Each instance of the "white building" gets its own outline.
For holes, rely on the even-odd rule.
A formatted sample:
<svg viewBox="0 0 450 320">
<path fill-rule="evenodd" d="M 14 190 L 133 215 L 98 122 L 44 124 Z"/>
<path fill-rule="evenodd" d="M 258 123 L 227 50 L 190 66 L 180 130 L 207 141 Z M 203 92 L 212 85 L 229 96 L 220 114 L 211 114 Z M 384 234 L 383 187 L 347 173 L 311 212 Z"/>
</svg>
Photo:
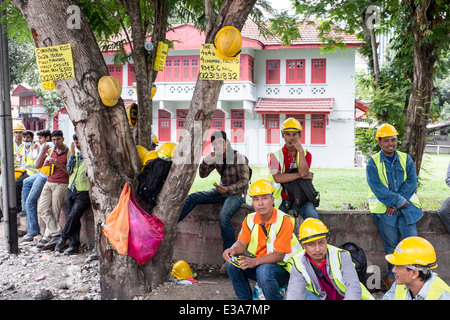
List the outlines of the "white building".
<svg viewBox="0 0 450 320">
<path fill-rule="evenodd" d="M 339 50 L 335 53 L 322 54 L 315 25 L 305 25 L 300 27 L 301 39 L 295 41 L 289 46 L 282 46 L 278 38 L 266 39 L 259 35 L 257 27 L 251 22 L 247 22 L 242 30 L 243 42 L 241 57 L 240 77 L 239 81 L 225 81 L 222 88 L 214 115 L 211 127 L 226 131 L 234 148 L 247 155 L 251 165 L 267 165 L 267 153 L 280 147 L 284 144 L 280 131 L 281 125 L 286 118 L 292 116 L 300 120 L 303 128 L 302 143 L 313 155 L 312 167 L 353 167 L 355 154 L 354 132 L 355 114 L 355 50 L 361 43 L 354 35 L 338 34 L 348 46 L 347 50 Z M 160 142 L 169 141 L 177 141 L 188 111 L 199 69 L 200 46 L 205 40 L 204 34 L 190 25 L 181 25 L 168 32 L 166 38 L 174 40 L 174 49 L 169 51 L 164 72 L 160 72 L 156 80 L 157 92 L 153 99 L 153 128 Z M 132 86 L 135 81 L 134 65 L 113 65 L 113 54 L 104 54 L 111 75 L 118 77 L 123 86 L 122 96 L 126 106 L 136 101 L 136 93 Z M 206 147 L 204 154 L 210 150 Z"/>
</svg>

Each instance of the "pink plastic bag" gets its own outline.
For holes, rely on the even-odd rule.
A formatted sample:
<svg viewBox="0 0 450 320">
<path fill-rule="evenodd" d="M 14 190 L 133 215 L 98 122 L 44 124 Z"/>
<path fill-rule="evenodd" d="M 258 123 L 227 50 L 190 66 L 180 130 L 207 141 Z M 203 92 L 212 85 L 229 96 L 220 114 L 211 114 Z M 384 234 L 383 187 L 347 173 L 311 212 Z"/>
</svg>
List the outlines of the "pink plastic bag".
<svg viewBox="0 0 450 320">
<path fill-rule="evenodd" d="M 133 192 L 130 193 L 129 210 L 129 224 L 128 247 L 128 255 L 132 257 L 137 261 L 139 265 L 145 265 L 153 257 L 161 242 L 164 234 L 163 231 L 163 224 L 159 218 L 150 215 L 138 205 L 134 197 Z"/>
</svg>

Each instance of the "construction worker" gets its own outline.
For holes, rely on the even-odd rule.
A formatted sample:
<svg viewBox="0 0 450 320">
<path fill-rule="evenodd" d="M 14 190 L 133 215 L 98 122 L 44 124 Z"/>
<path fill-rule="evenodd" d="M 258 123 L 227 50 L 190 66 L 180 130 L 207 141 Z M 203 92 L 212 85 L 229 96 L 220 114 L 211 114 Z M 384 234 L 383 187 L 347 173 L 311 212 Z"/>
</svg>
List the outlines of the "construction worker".
<svg viewBox="0 0 450 320">
<path fill-rule="evenodd" d="M 150 151 L 156 150 L 156 149 L 158 145 L 158 140 L 156 135 L 154 134 L 152 134 L 152 145 L 150 149 Z"/>
<path fill-rule="evenodd" d="M 180 222 L 199 204 L 221 204 L 222 206 L 218 215 L 223 243 L 223 250 L 231 247 L 235 241 L 235 233 L 231 221 L 232 217 L 245 201 L 250 177 L 250 169 L 248 165 L 248 160 L 246 156 L 234 150 L 224 131 L 215 130 L 211 135 L 211 145 L 214 151 L 205 157 L 199 167 L 199 176 L 203 178 L 207 177 L 213 170 L 217 171 L 221 177 L 220 184 L 214 183 L 214 188 L 209 190 L 192 193 L 188 196 L 181 212 L 178 222 Z M 226 272 L 225 265 L 222 265 L 221 272 Z"/>
<path fill-rule="evenodd" d="M 14 167 L 16 168 L 20 167 L 20 156 L 19 156 L 24 146 L 23 145 L 23 141 L 22 132 L 26 130 L 25 126 L 21 123 L 16 123 L 13 127 L 13 134 L 14 138 L 13 142 L 14 160 Z"/>
<path fill-rule="evenodd" d="M 448 197 L 441 205 L 439 209 L 437 210 L 437 214 L 444 225 L 446 229 L 448 234 L 450 234 L 450 197 Z M 446 184 L 450 187 L 450 161 L 447 168 L 446 178 L 445 180 Z"/>
<path fill-rule="evenodd" d="M 304 219 L 311 217 L 319 219 L 319 216 L 315 207 L 311 201 L 307 201 L 299 207 L 294 206 L 288 194 L 283 189 L 281 184 L 289 182 L 298 179 L 313 179 L 313 174 L 310 170 L 312 160 L 312 156 L 310 152 L 304 149 L 300 141 L 302 130 L 300 122 L 294 118 L 288 118 L 283 123 L 281 128 L 282 136 L 285 142 L 284 146 L 275 152 L 269 153 L 268 158 L 270 172 L 271 174 L 268 179 L 271 182 L 274 189 L 275 204 L 282 212 L 287 212 L 292 208 L 294 211 L 294 215 L 301 214 Z M 298 169 L 291 173 L 286 172 L 293 169 Z"/>
<path fill-rule="evenodd" d="M 289 260 L 290 278 L 287 290 L 287 300 L 375 300 L 360 281 L 349 252 L 345 250 L 328 244 L 329 230 L 322 221 L 314 218 L 308 218 L 300 225 L 299 232 L 299 236 L 300 242 L 304 250 L 296 254 Z"/>
<path fill-rule="evenodd" d="M 405 153 L 396 150 L 397 146 L 397 131 L 391 124 L 383 124 L 378 129 L 376 133 L 376 139 L 382 150 L 370 158 L 367 164 L 366 171 L 366 176 L 369 187 L 368 201 L 370 210 L 373 218 L 378 227 L 386 253 L 391 255 L 400 240 L 399 235 L 400 233 L 403 239 L 412 236 L 417 236 L 417 230 L 416 223 L 423 215 L 420 203 L 415 192 L 417 188 L 417 178 L 415 166 L 410 156 Z M 394 281 L 394 275 L 392 271 L 392 265 L 388 263 L 388 274 L 381 280 L 388 290 Z"/>
<path fill-rule="evenodd" d="M 263 291 L 266 300 L 281 300 L 280 288 L 286 285 L 289 279 L 289 273 L 286 269 L 286 262 L 293 253 L 301 249 L 294 232 L 295 219 L 275 208 L 273 194 L 274 190 L 269 181 L 262 179 L 258 179 L 250 185 L 249 192 L 255 212 L 247 215 L 243 222 L 237 241 L 223 252 L 227 272 L 233 284 L 234 290 L 239 300 L 252 300 L 252 291 L 248 279 L 256 281 Z M 250 253 L 251 257 L 243 255 L 245 251 Z"/>
<path fill-rule="evenodd" d="M 395 282 L 390 289 L 383 297 L 383 300 L 450 300 L 450 288 L 444 281 L 430 270 L 438 266 L 436 262 L 436 254 L 434 249 L 430 242 L 421 237 L 413 236 L 402 240 L 397 246 L 393 254 L 389 254 L 385 256 L 386 260 L 393 265 L 393 272 L 395 275 Z"/>
</svg>

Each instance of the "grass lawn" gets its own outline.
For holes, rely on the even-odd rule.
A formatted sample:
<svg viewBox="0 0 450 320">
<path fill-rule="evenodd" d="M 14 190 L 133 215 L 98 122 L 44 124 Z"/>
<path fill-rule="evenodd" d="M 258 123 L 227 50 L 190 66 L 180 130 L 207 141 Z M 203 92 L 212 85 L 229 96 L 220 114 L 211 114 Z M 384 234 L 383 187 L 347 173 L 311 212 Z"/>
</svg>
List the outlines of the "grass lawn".
<svg viewBox="0 0 450 320">
<path fill-rule="evenodd" d="M 318 209 L 325 210 L 331 210 L 342 209 L 342 203 L 350 203 L 353 207 L 358 208 L 365 205 L 367 201 L 367 194 L 368 186 L 366 180 L 364 168 L 341 169 L 316 168 L 312 167 L 311 171 L 315 173 L 313 182 L 316 189 L 320 192 L 321 200 L 320 205 Z M 425 154 L 423 160 L 419 181 L 419 188 L 417 193 L 422 203 L 423 208 L 430 209 L 438 209 L 443 201 L 450 196 L 450 188 L 446 185 L 445 181 L 447 169 L 450 159 L 450 155 Z M 213 182 L 220 183 L 220 176 L 215 170 L 206 178 L 202 179 L 197 175 L 190 192 L 202 191 L 213 188 Z M 252 166 L 253 171 L 252 180 L 253 181 L 259 178 L 267 178 L 268 171 L 266 167 Z M 247 203 L 251 203 L 250 197 L 247 197 Z"/>
</svg>

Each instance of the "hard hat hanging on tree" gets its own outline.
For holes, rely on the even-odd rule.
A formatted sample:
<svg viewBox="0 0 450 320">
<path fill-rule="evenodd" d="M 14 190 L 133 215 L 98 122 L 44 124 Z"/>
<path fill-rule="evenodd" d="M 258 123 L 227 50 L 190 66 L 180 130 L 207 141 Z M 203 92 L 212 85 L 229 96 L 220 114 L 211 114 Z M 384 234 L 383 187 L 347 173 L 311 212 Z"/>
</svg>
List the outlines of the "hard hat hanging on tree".
<svg viewBox="0 0 450 320">
<path fill-rule="evenodd" d="M 232 26 L 225 26 L 219 30 L 216 34 L 214 41 L 215 51 L 216 55 L 222 59 L 227 60 L 234 60 L 240 52 L 242 45 L 242 37 L 239 30 Z"/>
<path fill-rule="evenodd" d="M 122 87 L 118 79 L 114 77 L 110 76 L 104 76 L 99 79 L 98 85 L 98 91 L 101 98 L 103 104 L 107 106 L 112 106 L 116 105 L 121 95 L 122 91 Z"/>
<path fill-rule="evenodd" d="M 127 116 L 129 123 L 130 126 L 135 126 L 136 123 L 138 106 L 136 103 L 132 103 L 131 105 L 127 106 L 126 110 L 127 112 Z"/>
</svg>

